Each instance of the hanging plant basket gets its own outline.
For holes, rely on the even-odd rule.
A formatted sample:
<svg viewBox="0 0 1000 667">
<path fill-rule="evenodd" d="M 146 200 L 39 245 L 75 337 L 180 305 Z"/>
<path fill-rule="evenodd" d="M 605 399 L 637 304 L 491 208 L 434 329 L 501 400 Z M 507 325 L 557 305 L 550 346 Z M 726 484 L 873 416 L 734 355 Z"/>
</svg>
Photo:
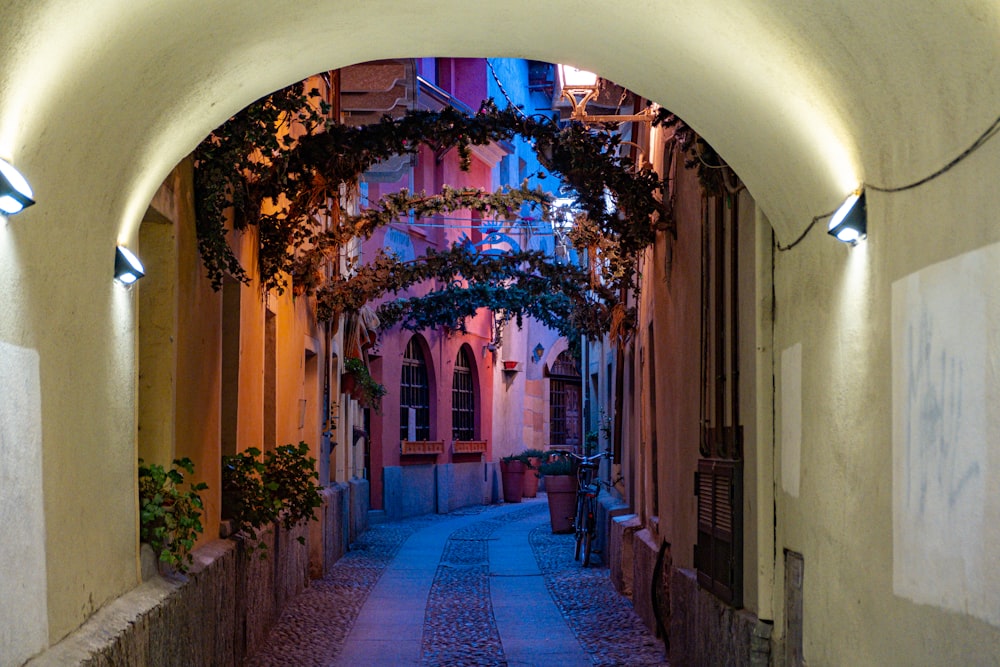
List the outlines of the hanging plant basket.
<svg viewBox="0 0 1000 667">
<path fill-rule="evenodd" d="M 358 391 L 359 385 L 358 381 L 355 375 L 350 373 L 341 373 L 341 392 L 353 396 Z"/>
</svg>

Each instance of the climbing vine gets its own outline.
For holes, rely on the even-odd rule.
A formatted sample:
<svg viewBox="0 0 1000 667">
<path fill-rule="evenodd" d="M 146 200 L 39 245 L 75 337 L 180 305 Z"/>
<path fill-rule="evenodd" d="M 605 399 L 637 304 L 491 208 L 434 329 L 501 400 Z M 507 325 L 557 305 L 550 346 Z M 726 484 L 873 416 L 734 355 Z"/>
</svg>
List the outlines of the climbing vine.
<svg viewBox="0 0 1000 667">
<path fill-rule="evenodd" d="M 448 107 L 438 112 L 411 111 L 401 118 L 386 117 L 370 126 L 354 127 L 329 122 L 317 91 L 306 91 L 301 83 L 257 101 L 210 135 L 195 152 L 199 245 L 207 274 L 217 289 L 226 275 L 248 283 L 250 273 L 240 264 L 226 237 L 228 226 L 257 235 L 257 271 L 262 289 L 317 295 L 319 319 L 327 320 L 422 281 L 437 281 L 428 294 L 383 303 L 378 314 L 385 325 L 397 323 L 413 328 L 441 325 L 457 328 L 481 306 L 501 311 L 507 319 L 531 315 L 569 335 L 606 333 L 612 325 L 631 321 L 616 296 L 636 287 L 635 257 L 652 242 L 664 208 L 659 198 L 663 183 L 652 169 L 637 167 L 621 150 L 621 138 L 609 128 L 589 128 L 575 122 L 562 126 L 545 117 L 526 118 L 512 109 L 500 110 L 490 100 L 471 116 Z M 493 192 L 447 188 L 431 194 L 400 191 L 372 203 L 358 215 L 350 215 L 340 207 L 343 193 L 355 186 L 360 175 L 378 162 L 427 147 L 438 152 L 455 148 L 464 169 L 470 164 L 472 147 L 517 137 L 531 140 L 541 163 L 571 191 L 582 209 L 570 238 L 578 250 L 588 252 L 589 264 L 585 271 L 558 264 L 538 253 L 509 253 L 480 258 L 464 244 L 405 263 L 382 253 L 348 277 L 330 274 L 324 268 L 352 238 L 368 239 L 376 229 L 393 221 L 470 209 L 499 222 L 517 217 L 526 205 L 540 209 L 542 219 L 550 216 L 551 198 L 539 189 L 506 188 Z"/>
<path fill-rule="evenodd" d="M 708 196 L 718 196 L 734 192 L 738 187 L 739 180 L 735 173 L 709 143 L 676 115 L 664 109 L 659 109 L 653 121 L 654 125 L 660 125 L 674 129 L 672 141 L 685 158 L 684 166 L 697 172 L 702 188 Z"/>
</svg>

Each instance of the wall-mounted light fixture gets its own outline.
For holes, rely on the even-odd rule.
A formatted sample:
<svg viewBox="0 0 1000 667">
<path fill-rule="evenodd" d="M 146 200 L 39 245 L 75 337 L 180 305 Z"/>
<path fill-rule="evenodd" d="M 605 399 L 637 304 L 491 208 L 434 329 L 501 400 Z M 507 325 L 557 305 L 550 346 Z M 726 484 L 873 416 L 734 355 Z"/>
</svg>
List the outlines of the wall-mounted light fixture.
<svg viewBox="0 0 1000 667">
<path fill-rule="evenodd" d="M 854 245 L 860 240 L 865 238 L 867 233 L 867 216 L 865 195 L 864 191 L 859 189 L 850 195 L 830 219 L 828 233 L 841 241 Z"/>
<path fill-rule="evenodd" d="M 26 179 L 14 167 L 0 158 L 0 213 L 7 215 L 13 215 L 34 204 L 32 191 Z"/>
<path fill-rule="evenodd" d="M 558 64 L 557 70 L 562 97 L 568 100 L 571 106 L 570 118 L 575 121 L 597 123 L 651 122 L 654 114 L 653 109 L 649 107 L 639 114 L 631 115 L 589 115 L 586 111 L 586 105 L 598 97 L 600 90 L 600 82 L 597 74 L 568 65 Z"/>
<path fill-rule="evenodd" d="M 116 280 L 125 285 L 131 285 L 144 276 L 144 267 L 136 255 L 126 248 L 122 246 L 117 246 L 116 251 L 114 276 Z"/>
</svg>

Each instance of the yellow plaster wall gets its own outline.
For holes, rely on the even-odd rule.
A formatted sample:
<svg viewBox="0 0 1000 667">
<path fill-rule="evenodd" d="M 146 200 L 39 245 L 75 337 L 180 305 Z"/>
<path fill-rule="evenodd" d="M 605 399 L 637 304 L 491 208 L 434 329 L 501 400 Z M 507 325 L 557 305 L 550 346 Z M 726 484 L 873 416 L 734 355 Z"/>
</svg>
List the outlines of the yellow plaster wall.
<svg viewBox="0 0 1000 667">
<path fill-rule="evenodd" d="M 805 658 L 814 664 L 990 664 L 1000 653 L 1000 630 L 973 617 L 907 601 L 893 592 L 893 487 L 902 481 L 893 478 L 891 300 L 891 283 L 930 265 L 1000 241 L 995 194 L 986 197 L 981 189 L 990 175 L 1000 172 L 1000 145 L 990 145 L 952 172 L 916 191 L 892 195 L 868 194 L 869 239 L 853 249 L 833 241 L 823 233 L 815 233 L 794 250 L 775 255 L 775 373 L 780 378 L 780 352 L 799 342 L 802 346 L 802 423 L 801 486 L 797 499 L 782 490 L 780 465 L 775 471 L 777 511 L 777 582 L 783 579 L 782 548 L 803 553 L 805 573 Z M 776 628 L 780 630 L 782 617 L 781 587 L 776 587 L 774 605 Z M 781 406 L 780 385 L 776 411 L 778 441 L 775 461 L 780 461 Z"/>
<path fill-rule="evenodd" d="M 221 428 L 220 423 L 221 397 L 221 328 L 222 306 L 221 293 L 213 290 L 205 274 L 198 251 L 195 231 L 192 184 L 193 172 L 190 160 L 186 160 L 177 168 L 180 174 L 177 200 L 180 205 L 176 229 L 179 264 L 179 278 L 177 312 L 176 439 L 176 457 L 189 457 L 194 461 L 197 479 L 206 482 L 210 488 L 200 494 L 205 505 L 202 521 L 204 529 L 200 542 L 218 538 L 221 507 Z"/>
</svg>

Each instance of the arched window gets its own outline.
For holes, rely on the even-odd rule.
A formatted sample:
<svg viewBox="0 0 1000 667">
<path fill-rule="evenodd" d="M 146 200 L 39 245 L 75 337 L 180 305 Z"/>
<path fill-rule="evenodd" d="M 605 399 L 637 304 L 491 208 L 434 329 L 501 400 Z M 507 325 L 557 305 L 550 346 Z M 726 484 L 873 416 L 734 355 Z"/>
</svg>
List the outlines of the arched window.
<svg viewBox="0 0 1000 667">
<path fill-rule="evenodd" d="M 475 440 L 475 410 L 472 366 L 467 347 L 463 346 L 459 350 L 454 366 L 452 392 L 452 440 Z"/>
<path fill-rule="evenodd" d="M 581 377 L 579 363 L 567 350 L 561 353 L 554 362 L 550 371 L 550 446 L 559 446 L 579 448 L 582 443 L 580 418 L 581 402 Z"/>
<path fill-rule="evenodd" d="M 400 436 L 402 440 L 430 440 L 430 393 L 426 361 L 417 337 L 413 336 L 409 341 L 405 351 L 402 368 L 400 388 Z"/>
</svg>

